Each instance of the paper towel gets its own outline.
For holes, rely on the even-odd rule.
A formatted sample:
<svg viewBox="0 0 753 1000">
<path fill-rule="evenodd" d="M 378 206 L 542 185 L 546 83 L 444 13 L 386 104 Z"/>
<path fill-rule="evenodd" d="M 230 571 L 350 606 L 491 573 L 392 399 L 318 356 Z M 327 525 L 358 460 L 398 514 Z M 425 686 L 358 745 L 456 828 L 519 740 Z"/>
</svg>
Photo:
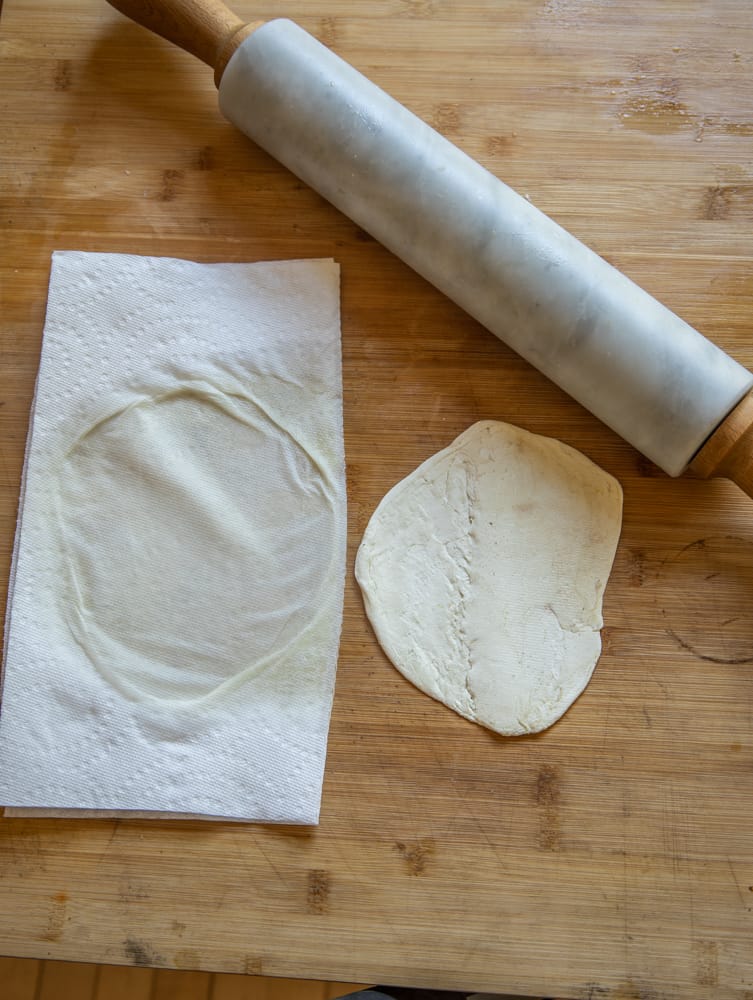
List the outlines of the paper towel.
<svg viewBox="0 0 753 1000">
<path fill-rule="evenodd" d="M 306 824 L 317 823 L 342 612 L 346 524 L 341 391 L 338 267 L 332 260 L 216 265 L 113 254 L 54 253 L 40 368 L 29 436 L 7 615 L 0 734 L 0 803 L 12 812 L 168 814 Z"/>
</svg>

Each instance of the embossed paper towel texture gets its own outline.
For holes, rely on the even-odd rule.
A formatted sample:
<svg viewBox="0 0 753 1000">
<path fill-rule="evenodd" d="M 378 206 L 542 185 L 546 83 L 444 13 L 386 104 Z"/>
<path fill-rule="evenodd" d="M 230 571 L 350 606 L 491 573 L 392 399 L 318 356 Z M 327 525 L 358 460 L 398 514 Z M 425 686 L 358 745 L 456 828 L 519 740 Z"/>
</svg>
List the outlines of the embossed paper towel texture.
<svg viewBox="0 0 753 1000">
<path fill-rule="evenodd" d="M 92 810 L 167 813 L 294 823 L 317 823 L 342 610 L 345 549 L 345 494 L 342 428 L 338 267 L 331 261 L 242 264 L 209 264 L 121 255 L 66 252 L 54 254 L 39 376 L 29 440 L 7 618 L 0 734 L 0 802 L 16 811 Z"/>
</svg>

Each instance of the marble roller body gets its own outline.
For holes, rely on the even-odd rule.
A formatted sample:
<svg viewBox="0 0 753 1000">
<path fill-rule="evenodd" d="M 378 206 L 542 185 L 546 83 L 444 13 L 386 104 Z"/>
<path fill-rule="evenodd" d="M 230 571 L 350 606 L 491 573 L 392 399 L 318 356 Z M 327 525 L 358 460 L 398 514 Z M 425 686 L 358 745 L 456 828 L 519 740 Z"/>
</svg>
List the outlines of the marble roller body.
<svg viewBox="0 0 753 1000">
<path fill-rule="evenodd" d="M 223 73 L 219 90 L 221 111 L 230 121 L 669 474 L 680 475 L 710 435 L 753 385 L 753 376 L 713 344 L 290 20 L 280 19 L 262 24 L 239 45 Z"/>
</svg>

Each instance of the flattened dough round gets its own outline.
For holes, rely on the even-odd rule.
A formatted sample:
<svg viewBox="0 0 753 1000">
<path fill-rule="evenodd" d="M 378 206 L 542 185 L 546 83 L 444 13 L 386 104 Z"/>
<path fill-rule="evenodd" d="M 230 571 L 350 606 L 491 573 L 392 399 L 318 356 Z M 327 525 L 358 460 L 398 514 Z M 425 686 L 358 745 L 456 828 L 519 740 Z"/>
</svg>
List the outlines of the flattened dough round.
<svg viewBox="0 0 753 1000">
<path fill-rule="evenodd" d="M 385 653 L 409 681 L 466 718 L 507 736 L 538 732 L 554 723 L 584 690 L 599 658 L 602 596 L 613 561 L 621 527 L 622 491 L 617 481 L 572 447 L 504 423 L 486 420 L 475 424 L 396 486 L 383 499 L 368 524 L 356 559 L 356 576 L 363 593 L 367 613 Z"/>
<path fill-rule="evenodd" d="M 101 673 L 132 696 L 174 701 L 190 701 L 206 697 L 235 679 L 254 674 L 282 658 L 314 628 L 319 607 L 317 597 L 331 577 L 337 525 L 332 488 L 316 455 L 310 453 L 251 396 L 232 395 L 206 382 L 186 383 L 160 395 L 145 396 L 90 428 L 73 446 L 60 467 L 58 521 L 66 574 L 65 613 L 75 638 Z"/>
</svg>

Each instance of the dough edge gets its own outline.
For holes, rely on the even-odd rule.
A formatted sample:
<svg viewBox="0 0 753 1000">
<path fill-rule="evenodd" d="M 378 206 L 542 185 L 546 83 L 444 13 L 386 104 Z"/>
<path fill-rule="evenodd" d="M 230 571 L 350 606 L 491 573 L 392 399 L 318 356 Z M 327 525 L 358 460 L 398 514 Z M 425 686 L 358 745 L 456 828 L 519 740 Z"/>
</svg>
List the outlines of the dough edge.
<svg viewBox="0 0 753 1000">
<path fill-rule="evenodd" d="M 360 588 L 366 613 L 380 646 L 395 667 L 407 680 L 424 693 L 466 719 L 503 736 L 523 736 L 536 734 L 552 726 L 569 710 L 591 681 L 602 652 L 601 636 L 601 610 L 621 533 L 622 521 L 623 491 L 618 480 L 577 449 L 554 437 L 539 434 L 505 421 L 483 420 L 476 422 L 458 435 L 449 445 L 430 456 L 387 491 L 375 508 L 363 534 L 355 560 L 355 576 Z M 615 504 L 614 521 L 615 530 L 610 538 L 610 553 L 604 581 L 595 608 L 600 624 L 589 628 L 589 633 L 595 640 L 592 665 L 556 702 L 557 707 L 550 705 L 544 722 L 535 726 L 520 725 L 501 729 L 458 704 L 451 704 L 440 696 L 426 677 L 419 672 L 407 672 L 399 665 L 400 655 L 393 650 L 390 623 L 375 606 L 369 580 L 371 569 L 369 559 L 372 536 L 392 505 L 404 492 L 413 489 L 416 481 L 437 465 L 464 451 L 468 443 L 487 429 L 503 428 L 513 438 L 529 443 L 535 442 L 537 448 L 567 459 L 595 479 L 594 469 Z"/>
</svg>

